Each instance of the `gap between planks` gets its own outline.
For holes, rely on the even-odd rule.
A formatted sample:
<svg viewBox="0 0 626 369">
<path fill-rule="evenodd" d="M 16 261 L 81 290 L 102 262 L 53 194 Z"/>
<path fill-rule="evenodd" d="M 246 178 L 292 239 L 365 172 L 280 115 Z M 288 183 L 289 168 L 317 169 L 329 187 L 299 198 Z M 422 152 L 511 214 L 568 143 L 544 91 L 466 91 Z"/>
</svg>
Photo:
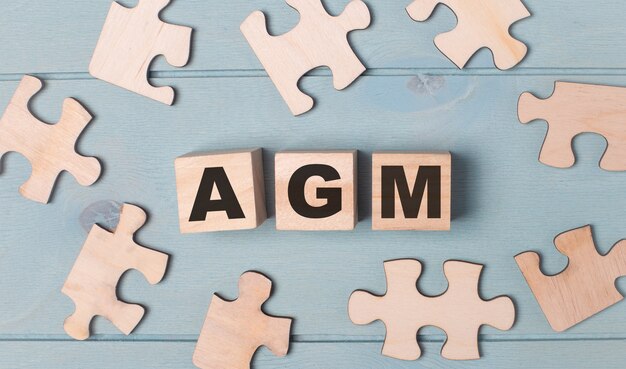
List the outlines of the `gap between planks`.
<svg viewBox="0 0 626 369">
<path fill-rule="evenodd" d="M 452 68 L 370 68 L 361 76 L 383 76 L 396 77 L 420 75 L 461 76 L 496 76 L 503 77 L 526 76 L 621 76 L 626 75 L 626 68 L 518 68 L 504 72 L 493 68 L 467 68 L 463 70 Z M 243 70 L 233 69 L 216 69 L 212 70 L 188 70 L 154 71 L 150 72 L 149 78 L 164 78 L 173 79 L 196 78 L 269 78 L 266 72 L 262 69 L 247 69 Z M 95 80 L 88 72 L 46 72 L 42 73 L 28 72 L 28 74 L 33 74 L 45 80 Z M 0 73 L 0 82 L 7 81 L 20 81 L 24 74 L 18 73 Z M 316 69 L 306 74 L 306 76 L 331 78 L 332 74 L 329 69 Z"/>
<path fill-rule="evenodd" d="M 108 334 L 93 335 L 86 341 L 76 341 L 65 335 L 15 335 L 5 334 L 0 336 L 0 342 L 74 342 L 78 343 L 101 342 L 122 342 L 126 343 L 153 342 L 197 342 L 198 335 L 157 335 L 143 334 L 127 336 L 119 334 Z M 556 333 L 555 334 L 515 335 L 501 335 L 479 334 L 479 342 L 540 342 L 549 341 L 560 342 L 583 341 L 626 341 L 626 334 L 569 334 L 565 335 Z M 290 337 L 292 343 L 351 343 L 384 343 L 384 336 L 354 336 L 332 335 L 294 335 Z M 437 342 L 442 343 L 446 340 L 446 336 L 442 334 L 438 335 L 417 335 L 418 342 Z"/>
</svg>

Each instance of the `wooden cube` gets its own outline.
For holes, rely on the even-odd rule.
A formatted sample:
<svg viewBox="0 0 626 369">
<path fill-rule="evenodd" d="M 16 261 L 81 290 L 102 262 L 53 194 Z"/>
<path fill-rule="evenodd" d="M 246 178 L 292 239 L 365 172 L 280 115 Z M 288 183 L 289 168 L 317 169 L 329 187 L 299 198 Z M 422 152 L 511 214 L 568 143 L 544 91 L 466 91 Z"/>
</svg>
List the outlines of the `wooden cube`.
<svg viewBox="0 0 626 369">
<path fill-rule="evenodd" d="M 277 153 L 275 158 L 276 226 L 277 230 L 305 230 L 309 231 L 326 230 L 353 230 L 357 221 L 356 186 L 357 158 L 357 151 L 320 151 L 316 152 L 283 152 Z"/>
<path fill-rule="evenodd" d="M 189 233 L 252 229 L 258 227 L 267 218 L 265 200 L 262 149 L 255 149 L 242 151 L 228 151 L 205 153 L 193 153 L 177 158 L 175 162 L 180 227 L 181 233 Z"/>
<path fill-rule="evenodd" d="M 451 215 L 451 153 L 432 153 L 390 152 L 388 153 L 374 153 L 372 159 L 372 229 L 377 230 L 449 230 Z"/>
</svg>

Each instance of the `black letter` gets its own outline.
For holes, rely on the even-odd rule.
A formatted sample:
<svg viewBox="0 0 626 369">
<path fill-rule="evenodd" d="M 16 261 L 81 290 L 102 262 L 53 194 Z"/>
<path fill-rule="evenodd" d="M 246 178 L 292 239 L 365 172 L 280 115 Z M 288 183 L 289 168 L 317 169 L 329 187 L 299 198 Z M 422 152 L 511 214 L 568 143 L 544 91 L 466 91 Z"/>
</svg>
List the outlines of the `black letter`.
<svg viewBox="0 0 626 369">
<path fill-rule="evenodd" d="M 421 166 L 418 171 L 412 194 L 409 190 L 403 166 L 382 166 L 381 196 L 382 218 L 395 218 L 395 189 L 397 183 L 399 198 L 401 202 L 405 218 L 417 218 L 426 187 L 428 185 L 428 200 L 427 218 L 441 218 L 441 167 L 437 166 Z"/>
<path fill-rule="evenodd" d="M 327 203 L 320 207 L 314 207 L 307 203 L 304 192 L 306 181 L 310 178 L 316 176 L 322 177 L 326 181 L 331 181 L 341 179 L 340 174 L 332 167 L 327 165 L 314 164 L 307 165 L 296 170 L 290 179 L 288 187 L 288 195 L 291 206 L 298 214 L 304 217 L 314 219 L 327 218 L 341 211 L 342 205 L 342 193 L 341 188 L 317 188 L 316 194 L 318 199 L 326 199 Z"/>
<path fill-rule="evenodd" d="M 212 211 L 226 211 L 227 215 L 229 219 L 241 219 L 245 217 L 240 205 L 223 167 L 218 167 L 214 168 L 205 168 L 203 175 L 197 194 L 189 221 L 192 222 L 206 220 L 207 212 Z M 220 200 L 211 200 L 211 195 L 215 185 L 220 195 Z"/>
</svg>

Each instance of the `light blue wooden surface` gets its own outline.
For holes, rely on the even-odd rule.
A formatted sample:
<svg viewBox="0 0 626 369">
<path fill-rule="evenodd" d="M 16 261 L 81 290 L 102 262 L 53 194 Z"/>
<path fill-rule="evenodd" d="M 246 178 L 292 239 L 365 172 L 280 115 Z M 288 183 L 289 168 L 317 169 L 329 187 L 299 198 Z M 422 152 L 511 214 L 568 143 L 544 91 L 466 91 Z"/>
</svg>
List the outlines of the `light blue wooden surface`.
<svg viewBox="0 0 626 369">
<path fill-rule="evenodd" d="M 558 368 L 624 368 L 626 341 L 626 303 L 618 304 L 563 334 L 552 332 L 512 258 L 528 248 L 543 252 L 545 272 L 559 272 L 567 262 L 553 250 L 552 239 L 558 232 L 593 223 L 599 249 L 606 251 L 626 234 L 624 217 L 626 174 L 600 171 L 597 164 L 606 144 L 600 136 L 584 135 L 575 140 L 578 165 L 566 171 L 540 165 L 536 159 L 545 133 L 545 122 L 524 126 L 516 120 L 518 94 L 527 90 L 548 97 L 556 79 L 626 86 L 625 2 L 616 0 L 573 3 L 567 0 L 525 1 L 534 16 L 514 26 L 513 32 L 532 48 L 528 58 L 514 71 L 501 72 L 492 67 L 490 54 L 483 50 L 466 71 L 459 71 L 432 45 L 433 36 L 454 26 L 454 15 L 442 8 L 428 24 L 413 23 L 402 10 L 408 1 L 369 1 L 375 21 L 370 29 L 351 35 L 352 43 L 370 70 L 346 91 L 334 92 L 328 70 L 315 71 L 301 85 L 317 99 L 316 109 L 300 118 L 293 118 L 237 29 L 241 20 L 257 7 L 269 13 L 272 31 L 286 31 L 297 22 L 297 15 L 280 0 L 238 1 L 178 0 L 163 13 L 164 19 L 196 28 L 191 66 L 175 71 L 160 60 L 155 65 L 155 83 L 176 86 L 178 102 L 171 108 L 91 78 L 85 71 L 110 3 L 106 0 L 2 1 L 0 15 L 0 104 L 6 105 L 24 72 L 47 78 L 46 90 L 32 102 L 32 109 L 45 120 L 57 121 L 64 96 L 77 97 L 97 116 L 78 144 L 81 153 L 100 157 L 106 170 L 95 187 L 81 187 L 68 174 L 61 177 L 51 204 L 43 206 L 22 199 L 16 189 L 29 176 L 29 163 L 16 153 L 3 160 L 0 192 L 0 368 L 190 368 L 193 348 L 213 292 L 235 299 L 238 275 L 252 268 L 273 277 L 276 292 L 265 308 L 270 313 L 295 317 L 292 351 L 287 359 L 277 359 L 263 349 L 255 362 L 255 368 Z M 361 222 L 353 233 L 276 232 L 272 218 L 255 231 L 189 235 L 179 235 L 173 159 L 190 151 L 264 147 L 269 214 L 273 214 L 273 153 L 286 149 L 359 149 L 359 201 Z M 438 356 L 444 333 L 431 327 L 420 332 L 425 358 L 411 363 L 387 359 L 379 355 L 385 331 L 381 322 L 365 327 L 352 325 L 347 316 L 347 300 L 354 288 L 385 292 L 382 261 L 402 257 L 420 258 L 427 266 L 419 288 L 434 295 L 446 289 L 440 266 L 446 259 L 462 259 L 486 264 L 480 291 L 485 298 L 508 293 L 515 301 L 518 313 L 516 326 L 508 333 L 485 327 L 481 332 L 482 361 L 448 362 Z M 119 288 L 121 298 L 146 305 L 150 311 L 132 336 L 124 337 L 103 319 L 96 320 L 92 342 L 73 342 L 62 332 L 63 319 L 74 310 L 71 301 L 59 292 L 92 223 L 115 226 L 117 203 L 133 202 L 147 209 L 151 219 L 138 235 L 138 241 L 173 255 L 168 274 L 163 283 L 150 287 L 137 272 L 129 272 Z M 454 154 L 452 231 L 448 233 L 374 232 L 370 230 L 370 153 L 377 150 L 450 150 Z M 340 12 L 347 0 L 326 1 L 331 12 Z M 616 283 L 626 293 L 626 284 Z"/>
</svg>

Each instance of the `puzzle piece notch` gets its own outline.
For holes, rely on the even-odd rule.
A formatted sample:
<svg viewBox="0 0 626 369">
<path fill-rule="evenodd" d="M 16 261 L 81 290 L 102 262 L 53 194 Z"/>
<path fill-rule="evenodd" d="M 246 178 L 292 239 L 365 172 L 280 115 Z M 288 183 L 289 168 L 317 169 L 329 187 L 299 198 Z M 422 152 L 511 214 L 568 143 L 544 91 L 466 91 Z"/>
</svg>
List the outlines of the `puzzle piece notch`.
<svg viewBox="0 0 626 369">
<path fill-rule="evenodd" d="M 453 30 L 436 36 L 435 41 L 437 48 L 462 70 L 472 56 L 481 49 L 485 47 L 492 51 L 495 65 L 502 70 L 510 69 L 521 62 L 527 53 L 527 45 L 512 37 L 508 30 L 514 23 L 532 15 L 520 0 L 414 0 L 406 9 L 410 17 L 417 22 L 426 21 L 433 13 L 438 4 L 444 4 L 454 12 L 459 23 Z"/>
<path fill-rule="evenodd" d="M 294 115 L 300 115 L 312 109 L 314 102 L 312 98 L 301 91 L 298 86 L 299 80 L 308 72 L 316 67 L 326 66 L 332 71 L 334 87 L 338 90 L 344 89 L 366 70 L 352 49 L 348 41 L 347 34 L 354 30 L 366 29 L 371 21 L 369 9 L 362 0 L 352 0 L 339 16 L 332 16 L 327 13 L 320 0 L 287 0 L 288 4 L 300 13 L 300 22 L 296 27 L 283 35 L 273 36 L 268 33 L 265 15 L 259 11 L 254 11 L 239 27 L 283 98 Z"/>
<path fill-rule="evenodd" d="M 89 69 L 91 75 L 97 78 L 171 106 L 175 97 L 174 89 L 169 86 L 156 87 L 150 84 L 148 80 L 149 69 L 152 62 L 157 56 L 163 55 L 169 64 L 175 67 L 182 67 L 187 64 L 190 55 L 192 28 L 166 23 L 160 20 L 159 14 L 170 2 L 170 0 L 140 0 L 135 8 L 127 8 L 115 2 L 112 4 L 90 64 Z"/>
<path fill-rule="evenodd" d="M 554 242 L 558 251 L 569 259 L 568 267 L 560 273 L 552 276 L 544 275 L 540 268 L 540 256 L 534 252 L 525 252 L 514 257 L 517 263 L 552 328 L 558 332 L 564 331 L 624 299 L 615 286 L 615 280 L 620 277 L 626 275 L 626 241 L 619 241 L 606 256 L 599 254 L 594 243 L 591 226 L 586 226 L 560 234 L 556 237 Z"/>
<path fill-rule="evenodd" d="M 442 349 L 442 356 L 451 360 L 465 360 L 478 359 L 480 355 L 478 348 L 478 333 L 481 325 L 490 325 L 501 330 L 509 330 L 515 321 L 515 308 L 510 298 L 503 296 L 487 301 L 481 299 L 477 289 L 482 269 L 482 265 L 450 260 L 444 264 L 444 273 L 449 283 L 448 289 L 444 294 L 434 297 L 423 296 L 417 289 L 416 283 L 421 274 L 422 266 L 418 260 L 406 259 L 385 262 L 384 267 L 387 280 L 387 293 L 383 296 L 376 296 L 364 291 L 356 291 L 351 295 L 349 303 L 349 315 L 354 324 L 365 325 L 377 320 L 383 321 L 386 327 L 387 333 L 383 347 L 383 355 L 403 360 L 417 360 L 422 354 L 416 338 L 418 331 L 425 326 L 435 326 L 445 331 L 448 338 Z"/>
<path fill-rule="evenodd" d="M 61 291 L 73 300 L 75 305 L 75 312 L 65 320 L 64 328 L 68 335 L 78 340 L 86 340 L 90 335 L 90 323 L 95 316 L 100 315 L 108 319 L 121 331 L 126 335 L 130 334 L 141 320 L 144 314 L 144 308 L 139 305 L 125 303 L 117 299 L 116 290 L 120 278 L 127 270 L 136 269 L 144 275 L 149 283 L 153 285 L 160 282 L 164 275 L 167 267 L 168 255 L 139 245 L 133 239 L 134 234 L 144 225 L 147 217 L 142 209 L 134 205 L 124 204 L 121 211 L 119 224 L 113 234 L 96 225 L 94 225 Z"/>
<path fill-rule="evenodd" d="M 272 285 L 272 281 L 260 273 L 252 272 L 246 272 L 239 279 L 239 298 L 234 301 L 227 301 L 214 294 L 193 357 L 193 364 L 202 369 L 249 369 L 254 354 L 260 346 L 267 346 L 276 356 L 283 357 L 288 353 L 291 324 L 291 319 L 268 316 L 262 310 L 262 306 L 270 297 Z"/>
<path fill-rule="evenodd" d="M 0 119 L 0 160 L 5 153 L 12 152 L 18 152 L 29 160 L 32 170 L 30 178 L 20 187 L 20 192 L 25 198 L 45 204 L 49 202 L 54 186 L 59 175 L 63 171 L 67 171 L 75 177 L 80 185 L 89 186 L 96 182 L 101 172 L 101 166 L 97 158 L 80 156 L 75 150 L 76 142 L 81 134 L 92 118 L 88 111 L 75 99 L 70 98 L 64 99 L 61 119 L 55 124 L 47 124 L 36 118 L 29 110 L 29 102 L 43 87 L 42 81 L 35 77 L 29 76 L 24 76 L 3 115 Z"/>
<path fill-rule="evenodd" d="M 541 151 L 539 160 L 542 164 L 559 168 L 568 168 L 574 165 L 576 159 L 572 147 L 572 140 L 580 133 L 595 133 L 603 136 L 607 142 L 607 148 L 600 162 L 600 168 L 609 171 L 626 171 L 626 88 L 563 82 L 556 82 L 553 95 L 546 99 L 540 99 L 528 92 L 523 93 L 520 97 L 518 105 L 518 113 L 520 121 L 525 124 L 538 119 L 546 120 L 549 126 Z"/>
</svg>

